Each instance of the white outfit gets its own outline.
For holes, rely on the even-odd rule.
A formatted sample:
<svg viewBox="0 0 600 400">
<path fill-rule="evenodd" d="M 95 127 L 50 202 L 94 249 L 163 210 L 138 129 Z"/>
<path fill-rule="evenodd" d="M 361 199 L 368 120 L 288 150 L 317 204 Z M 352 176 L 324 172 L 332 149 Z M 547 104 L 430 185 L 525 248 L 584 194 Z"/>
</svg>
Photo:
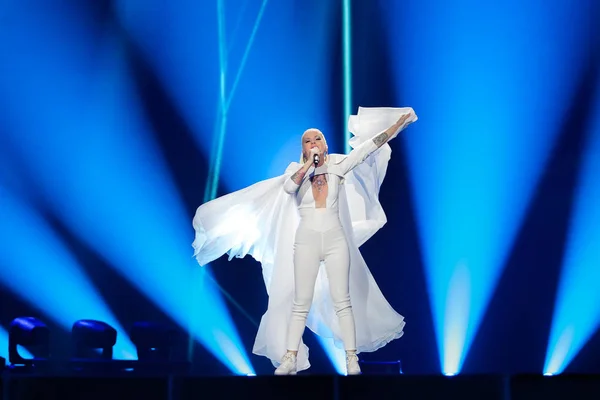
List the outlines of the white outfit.
<svg viewBox="0 0 600 400">
<path fill-rule="evenodd" d="M 306 274 L 316 275 L 312 300 L 305 325 L 320 336 L 333 338 L 339 348 L 343 340 L 350 343 L 353 339 L 345 334 L 354 330 L 357 352 L 372 352 L 403 335 L 404 318 L 393 310 L 379 289 L 363 259 L 358 248 L 386 223 L 385 214 L 378 199 L 379 188 L 384 178 L 392 150 L 387 143 L 374 151 L 369 143 L 372 138 L 392 125 L 404 114 L 411 113 L 407 123 L 418 119 L 411 108 L 359 108 L 358 114 L 350 117 L 349 128 L 354 135 L 349 144 L 356 150 L 347 155 L 330 154 L 327 166 L 328 186 L 327 210 L 314 210 L 312 190 L 304 191 L 301 184 L 297 196 L 290 196 L 285 190 L 292 191 L 289 178 L 302 167 L 299 163 L 291 163 L 284 175 L 257 183 L 204 204 L 197 209 L 193 224 L 196 234 L 194 243 L 195 255 L 200 265 L 204 265 L 227 253 L 230 259 L 249 254 L 261 263 L 264 281 L 269 296 L 267 312 L 262 317 L 253 350 L 255 354 L 268 357 L 276 368 L 288 348 L 288 327 L 292 318 L 297 323 L 306 316 L 307 299 L 310 288 L 301 285 L 294 307 L 294 290 L 296 278 L 294 271 L 294 244 L 304 246 L 321 237 L 323 242 L 305 256 L 326 259 L 329 250 L 343 255 L 338 237 L 342 237 L 341 232 L 325 229 L 330 224 L 336 225 L 335 210 L 344 233 L 349 259 L 349 273 L 334 268 L 338 261 L 329 262 L 329 267 L 315 267 L 315 262 L 307 261 L 311 268 Z M 344 279 L 337 276 L 337 272 L 347 277 L 355 324 L 355 330 L 350 328 L 350 320 L 343 317 L 348 301 L 346 294 L 338 296 L 338 290 L 343 293 Z M 297 370 L 301 371 L 310 367 L 307 346 L 300 341 L 297 358 Z M 328 218 L 318 220 L 316 212 L 322 212 Z M 302 258 L 305 252 L 296 252 Z M 333 284 L 333 297 L 329 287 Z M 316 231 L 309 234 L 304 229 Z M 348 264 L 344 259 L 339 264 Z"/>
<path fill-rule="evenodd" d="M 350 256 L 344 230 L 339 217 L 338 199 L 339 195 L 339 186 L 346 174 L 363 161 L 366 157 L 378 148 L 372 140 L 368 140 L 352 151 L 348 156 L 329 158 L 325 164 L 317 168 L 312 167 L 308 170 L 300 184 L 295 183 L 290 176 L 284 186 L 284 191 L 295 196 L 300 216 L 300 223 L 296 233 L 294 247 L 294 296 L 291 320 L 287 336 L 287 350 L 298 350 L 312 302 L 315 284 L 321 262 L 325 264 L 325 269 L 329 282 L 329 287 L 332 303 L 338 319 L 342 341 L 346 350 L 356 350 L 355 325 L 349 291 L 349 278 Z M 317 210 L 310 177 L 322 174 L 327 174 L 328 190 L 325 207 Z"/>
</svg>

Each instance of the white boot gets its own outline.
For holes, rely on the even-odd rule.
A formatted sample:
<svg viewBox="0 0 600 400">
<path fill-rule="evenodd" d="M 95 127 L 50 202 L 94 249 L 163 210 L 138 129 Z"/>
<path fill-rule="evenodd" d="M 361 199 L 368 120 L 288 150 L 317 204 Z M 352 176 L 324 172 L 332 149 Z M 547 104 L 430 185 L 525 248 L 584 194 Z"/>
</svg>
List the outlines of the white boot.
<svg viewBox="0 0 600 400">
<path fill-rule="evenodd" d="M 361 370 L 359 364 L 359 360 L 357 355 L 355 351 L 347 351 L 346 354 L 346 359 L 347 375 L 359 375 L 361 374 Z"/>
<path fill-rule="evenodd" d="M 297 375 L 297 359 L 295 353 L 287 352 L 282 359 L 280 366 L 275 370 L 275 375 Z"/>
</svg>

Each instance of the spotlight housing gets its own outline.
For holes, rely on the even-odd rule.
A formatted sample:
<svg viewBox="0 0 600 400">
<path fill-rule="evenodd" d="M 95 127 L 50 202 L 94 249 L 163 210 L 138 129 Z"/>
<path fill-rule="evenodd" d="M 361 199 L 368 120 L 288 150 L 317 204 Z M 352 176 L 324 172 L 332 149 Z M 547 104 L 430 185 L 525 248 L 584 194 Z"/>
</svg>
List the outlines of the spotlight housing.
<svg viewBox="0 0 600 400">
<path fill-rule="evenodd" d="M 9 330 L 9 361 L 12 366 L 31 366 L 41 361 L 47 361 L 50 356 L 49 342 L 50 332 L 45 323 L 33 317 L 18 317 L 11 322 Z M 18 346 L 25 346 L 28 348 L 36 348 L 36 353 L 40 356 L 31 358 L 25 358 L 20 355 L 18 350 Z"/>
<path fill-rule="evenodd" d="M 139 361 L 162 361 L 167 362 L 171 360 L 173 347 L 176 339 L 176 331 L 173 327 L 163 324 L 151 322 L 146 322 L 140 321 L 134 323 L 129 336 L 136 347 Z"/>
<path fill-rule="evenodd" d="M 74 358 L 78 359 L 89 358 L 98 358 L 102 360 L 112 360 L 113 354 L 113 347 L 116 343 L 117 335 L 117 330 L 105 322 L 93 320 L 78 320 L 73 324 L 72 331 L 72 336 L 74 347 Z M 99 357 L 89 356 L 89 350 L 102 349 Z"/>
</svg>

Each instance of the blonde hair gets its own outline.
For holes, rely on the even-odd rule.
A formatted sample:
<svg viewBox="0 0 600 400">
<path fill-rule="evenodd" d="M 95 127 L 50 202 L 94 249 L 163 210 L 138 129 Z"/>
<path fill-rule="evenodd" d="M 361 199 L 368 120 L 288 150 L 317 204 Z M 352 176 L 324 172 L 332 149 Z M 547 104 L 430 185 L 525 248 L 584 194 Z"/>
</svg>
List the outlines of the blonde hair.
<svg viewBox="0 0 600 400">
<path fill-rule="evenodd" d="M 303 139 L 306 134 L 310 132 L 317 132 L 321 137 L 325 144 L 326 151 L 325 155 L 326 153 L 325 160 L 327 157 L 327 148 L 328 148 L 325 136 L 324 135 L 319 129 L 315 128 L 310 128 L 303 132 L 303 133 L 301 137 L 301 148 L 303 144 Z M 300 158 L 300 164 L 304 164 L 306 161 L 303 151 L 301 151 Z"/>
</svg>

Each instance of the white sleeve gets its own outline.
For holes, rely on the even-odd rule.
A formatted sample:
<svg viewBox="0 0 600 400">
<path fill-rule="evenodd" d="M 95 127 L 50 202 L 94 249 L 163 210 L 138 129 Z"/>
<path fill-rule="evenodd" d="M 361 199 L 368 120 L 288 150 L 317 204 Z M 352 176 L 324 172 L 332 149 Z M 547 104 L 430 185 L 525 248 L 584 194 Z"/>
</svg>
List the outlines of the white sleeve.
<svg viewBox="0 0 600 400">
<path fill-rule="evenodd" d="M 378 147 L 371 138 L 362 143 L 354 149 L 347 155 L 342 157 L 341 161 L 336 162 L 336 165 L 339 170 L 340 174 L 343 176 L 354 169 L 358 165 L 362 163 L 368 156 L 378 149 Z"/>
<path fill-rule="evenodd" d="M 283 187 L 284 191 L 289 194 L 295 194 L 298 190 L 300 186 L 300 185 L 293 181 L 292 177 L 290 175 L 286 180 Z"/>
<path fill-rule="evenodd" d="M 283 187 L 285 192 L 289 194 L 294 194 L 299 190 L 300 185 L 293 181 L 291 177 L 299 170 L 300 170 L 301 166 L 299 163 L 291 163 L 287 168 L 284 174 L 287 178 L 285 182 Z"/>
</svg>

